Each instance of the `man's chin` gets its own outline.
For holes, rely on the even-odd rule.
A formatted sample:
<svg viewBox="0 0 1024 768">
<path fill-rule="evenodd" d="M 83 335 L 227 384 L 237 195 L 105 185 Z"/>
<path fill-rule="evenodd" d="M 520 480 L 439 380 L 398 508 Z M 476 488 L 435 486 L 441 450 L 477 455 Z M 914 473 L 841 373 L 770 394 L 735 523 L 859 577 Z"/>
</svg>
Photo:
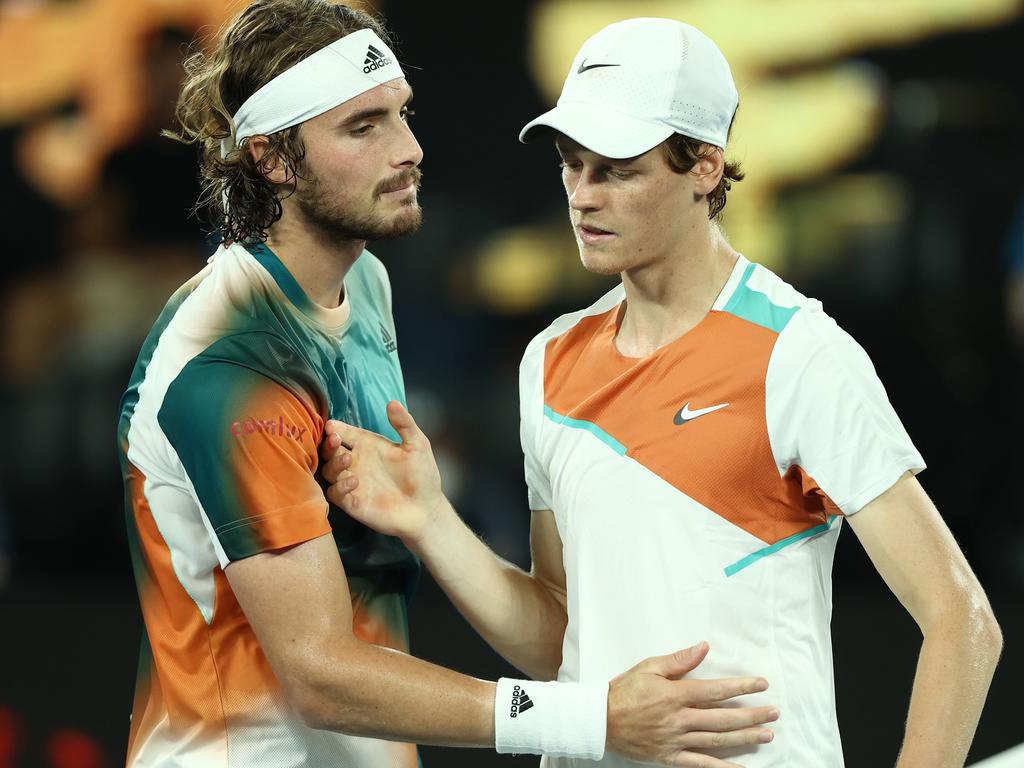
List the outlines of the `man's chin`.
<svg viewBox="0 0 1024 768">
<path fill-rule="evenodd" d="M 422 210 L 418 204 L 413 204 L 400 211 L 383 231 L 380 235 L 369 239 L 375 239 L 379 240 L 396 238 L 412 234 L 418 231 L 422 225 Z"/>
<path fill-rule="evenodd" d="M 623 266 L 620 261 L 607 253 L 598 251 L 581 245 L 579 249 L 581 263 L 586 270 L 592 273 L 604 276 L 611 276 L 619 274 L 623 271 Z"/>
</svg>

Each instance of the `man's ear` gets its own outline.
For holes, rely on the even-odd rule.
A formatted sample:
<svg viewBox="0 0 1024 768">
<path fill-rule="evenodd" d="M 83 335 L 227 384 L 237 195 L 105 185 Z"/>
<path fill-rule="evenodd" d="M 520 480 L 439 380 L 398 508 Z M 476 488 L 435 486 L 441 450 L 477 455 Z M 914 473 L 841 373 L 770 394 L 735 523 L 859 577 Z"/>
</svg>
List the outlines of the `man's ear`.
<svg viewBox="0 0 1024 768">
<path fill-rule="evenodd" d="M 262 135 L 252 136 L 247 142 L 245 151 L 247 151 L 255 162 L 257 168 L 268 182 L 275 185 L 287 184 L 293 176 L 289 169 L 287 164 L 278 153 L 269 151 L 269 139 Z"/>
<path fill-rule="evenodd" d="M 711 193 L 718 185 L 723 175 L 725 166 L 724 153 L 722 149 L 709 145 L 703 145 L 701 149 L 702 155 L 690 171 L 694 176 L 694 193 L 700 195 L 706 195 Z"/>
</svg>

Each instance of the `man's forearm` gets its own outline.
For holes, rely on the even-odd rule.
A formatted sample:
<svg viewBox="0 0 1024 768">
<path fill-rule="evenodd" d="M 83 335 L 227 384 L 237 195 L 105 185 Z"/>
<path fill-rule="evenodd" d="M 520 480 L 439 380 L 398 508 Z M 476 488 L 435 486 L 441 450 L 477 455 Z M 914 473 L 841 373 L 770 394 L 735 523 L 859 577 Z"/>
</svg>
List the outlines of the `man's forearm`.
<svg viewBox="0 0 1024 768">
<path fill-rule="evenodd" d="M 494 747 L 494 683 L 473 678 L 396 651 L 345 637 L 325 654 L 307 654 L 290 665 L 291 674 L 282 676 L 289 698 L 305 722 L 312 727 L 362 736 L 432 745 Z"/>
<path fill-rule="evenodd" d="M 503 657 L 516 667 L 535 679 L 547 680 L 555 678 L 561 662 L 561 647 L 566 624 L 566 609 L 543 584 L 514 565 L 502 560 L 468 528 L 446 501 L 430 528 L 419 541 L 409 543 L 457 608 L 478 633 Z"/>
<path fill-rule="evenodd" d="M 989 609 L 985 606 L 945 615 L 926 629 L 914 683 L 903 748 L 896 768 L 962 768 L 977 726 L 1002 645 L 1001 633 Z"/>
</svg>

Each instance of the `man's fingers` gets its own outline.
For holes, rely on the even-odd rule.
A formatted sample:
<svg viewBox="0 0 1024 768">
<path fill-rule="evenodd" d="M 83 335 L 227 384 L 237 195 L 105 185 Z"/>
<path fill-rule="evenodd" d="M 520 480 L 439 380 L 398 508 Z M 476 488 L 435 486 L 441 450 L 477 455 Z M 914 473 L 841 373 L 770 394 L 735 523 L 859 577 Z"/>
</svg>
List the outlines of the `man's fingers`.
<svg viewBox="0 0 1024 768">
<path fill-rule="evenodd" d="M 325 494 L 328 501 L 346 512 L 350 512 L 350 508 L 352 503 L 352 493 L 338 484 L 334 484 L 327 487 Z"/>
<path fill-rule="evenodd" d="M 753 708 L 692 709 L 688 717 L 690 730 L 696 732 L 719 732 L 740 731 L 773 722 L 779 718 L 779 711 L 774 707 L 759 707 Z"/>
<path fill-rule="evenodd" d="M 325 462 L 331 458 L 341 446 L 341 439 L 339 435 L 326 432 L 326 425 L 325 430 L 324 437 L 319 446 L 319 450 L 321 462 Z"/>
<path fill-rule="evenodd" d="M 350 492 L 345 494 L 342 500 L 343 503 L 339 505 L 345 512 L 354 517 L 358 515 L 362 509 L 362 504 L 361 497 L 355 493 Z"/>
<path fill-rule="evenodd" d="M 353 458 L 351 453 L 345 449 L 341 449 L 342 452 L 332 457 L 323 464 L 320 471 L 323 478 L 328 484 L 333 485 L 337 482 L 339 477 L 344 471 L 349 470 L 352 464 Z"/>
<path fill-rule="evenodd" d="M 694 749 L 703 750 L 765 744 L 773 741 L 774 735 L 771 730 L 764 728 L 751 728 L 736 731 L 722 732 L 708 732 L 696 731 L 688 733 L 685 738 L 687 749 Z"/>
<path fill-rule="evenodd" d="M 344 493 L 348 493 L 355 490 L 358 486 L 358 479 L 354 473 L 350 470 L 344 470 L 339 474 L 337 480 L 332 484 Z"/>
<path fill-rule="evenodd" d="M 682 680 L 677 683 L 687 702 L 691 706 L 697 706 L 703 703 L 724 701 L 742 695 L 761 692 L 768 688 L 768 683 L 764 678 L 728 678 L 709 680 Z"/>
<path fill-rule="evenodd" d="M 680 677 L 695 668 L 706 656 L 708 649 L 707 643 L 703 641 L 697 645 L 663 656 L 651 657 L 639 663 L 636 668 L 640 671 L 652 673 L 668 678 L 674 679 Z"/>
<path fill-rule="evenodd" d="M 391 424 L 399 434 L 403 443 L 407 444 L 416 441 L 422 434 L 413 418 L 399 401 L 390 401 L 387 406 L 387 412 L 388 418 Z"/>
<path fill-rule="evenodd" d="M 674 766 L 678 766 L 682 768 L 744 768 L 743 766 L 707 755 L 689 751 L 684 751 L 677 754 L 676 759 L 670 764 Z"/>
<path fill-rule="evenodd" d="M 354 448 L 357 441 L 364 430 L 339 420 L 331 419 L 326 422 L 324 430 L 325 434 L 325 443 L 330 435 L 337 435 L 340 439 L 340 443 L 350 448 Z"/>
</svg>

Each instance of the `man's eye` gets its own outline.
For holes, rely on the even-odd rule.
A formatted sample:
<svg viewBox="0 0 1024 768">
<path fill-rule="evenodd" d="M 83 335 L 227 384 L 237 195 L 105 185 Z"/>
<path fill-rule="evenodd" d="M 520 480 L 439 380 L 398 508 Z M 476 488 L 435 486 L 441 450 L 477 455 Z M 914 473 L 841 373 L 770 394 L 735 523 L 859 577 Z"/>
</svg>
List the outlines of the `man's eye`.
<svg viewBox="0 0 1024 768">
<path fill-rule="evenodd" d="M 579 168 L 579 163 L 567 161 L 564 160 L 559 163 L 559 167 L 563 170 L 575 170 Z"/>
<path fill-rule="evenodd" d="M 352 130 L 351 133 L 354 135 L 359 135 L 359 136 L 368 134 L 372 130 L 373 126 L 372 124 L 368 124 Z"/>
<path fill-rule="evenodd" d="M 416 114 L 416 111 L 410 108 L 403 108 L 401 114 L 401 118 L 406 121 L 410 118 Z"/>
</svg>

